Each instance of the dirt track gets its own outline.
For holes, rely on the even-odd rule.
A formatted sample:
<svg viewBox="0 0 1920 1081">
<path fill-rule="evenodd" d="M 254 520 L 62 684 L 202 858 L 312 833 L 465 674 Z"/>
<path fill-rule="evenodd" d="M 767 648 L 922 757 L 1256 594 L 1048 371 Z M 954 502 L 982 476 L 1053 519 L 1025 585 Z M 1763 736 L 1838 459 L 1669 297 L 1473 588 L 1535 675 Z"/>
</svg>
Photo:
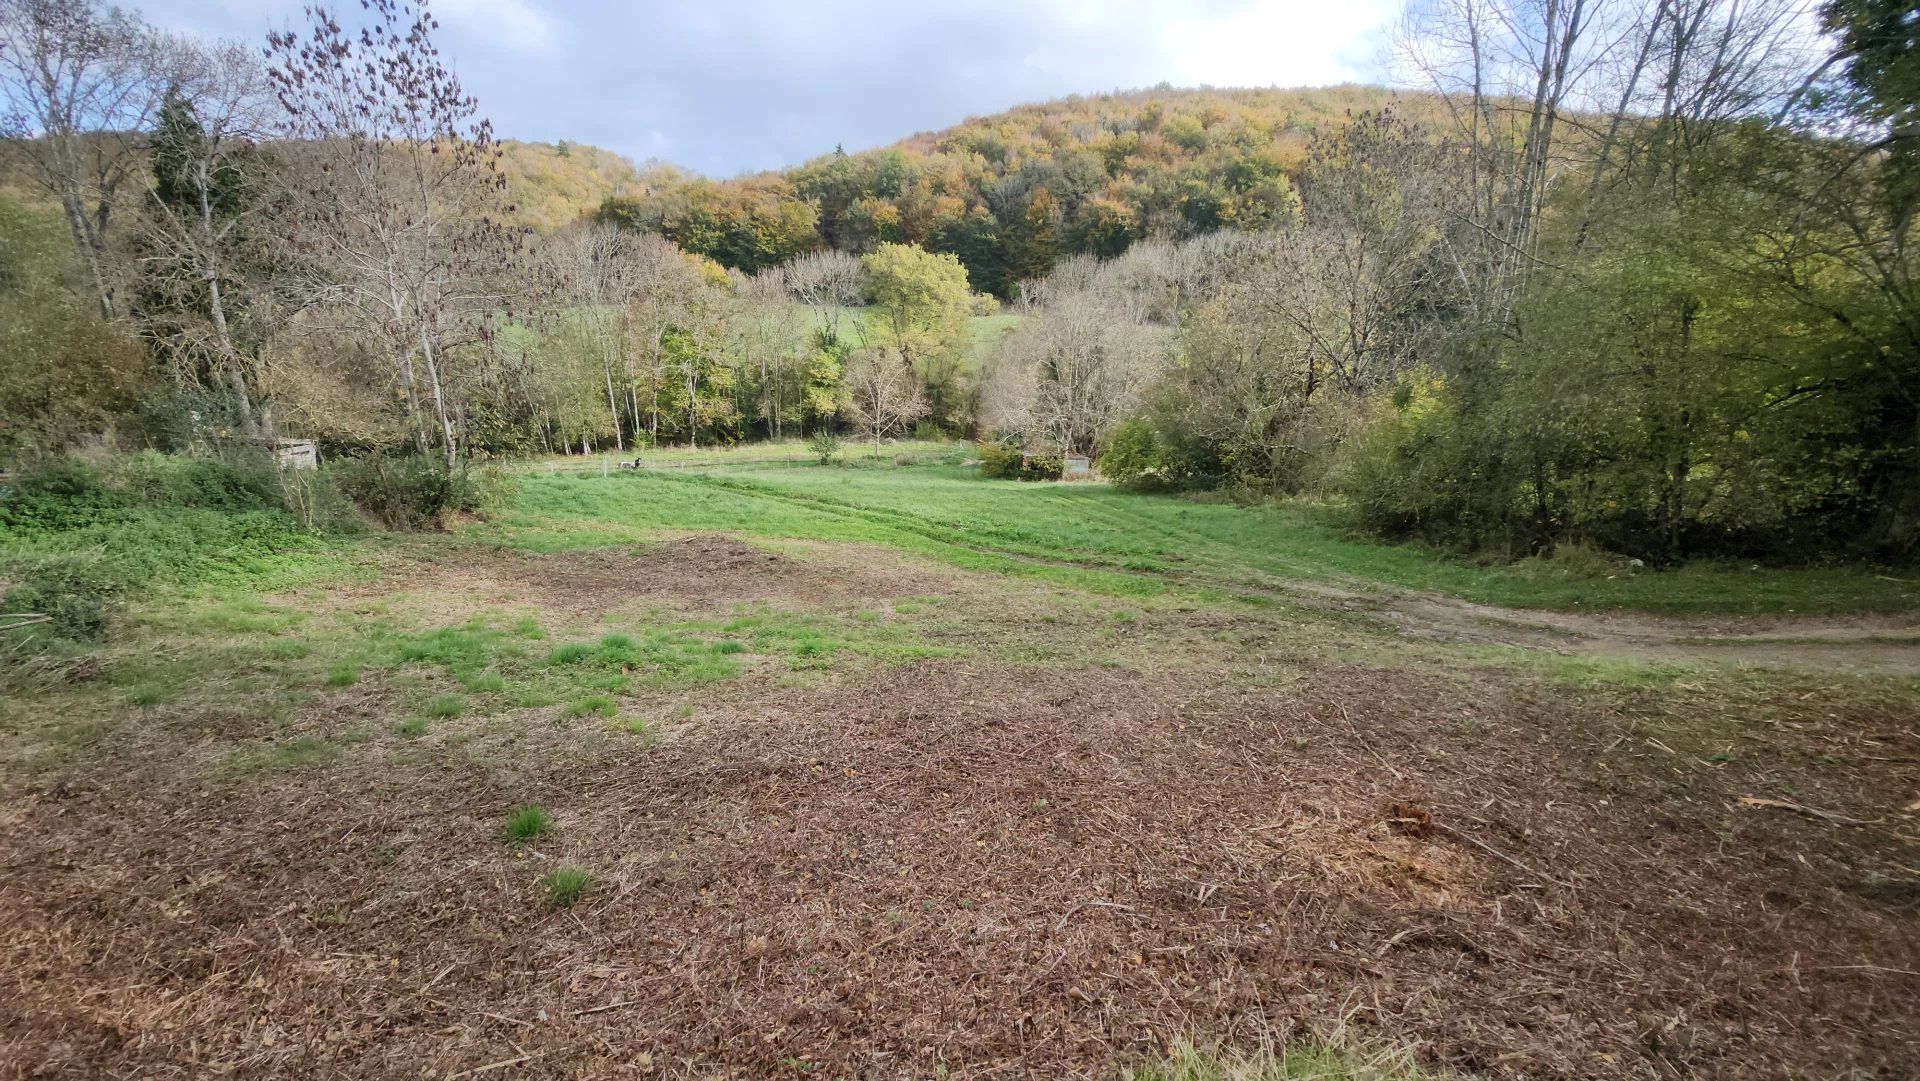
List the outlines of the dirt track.
<svg viewBox="0 0 1920 1081">
<path fill-rule="evenodd" d="M 1427 592 L 1393 590 L 1365 591 L 1323 582 L 1296 582 L 1284 587 L 1289 591 L 1359 613 L 1413 637 L 1517 646 L 1563 653 L 1615 654 L 1640 658 L 1723 661 L 1769 667 L 1838 669 L 1896 674 L 1920 674 L 1920 614 L 1825 617 L 1786 616 L 1678 618 L 1619 613 L 1570 613 L 1498 607 Z"/>
</svg>

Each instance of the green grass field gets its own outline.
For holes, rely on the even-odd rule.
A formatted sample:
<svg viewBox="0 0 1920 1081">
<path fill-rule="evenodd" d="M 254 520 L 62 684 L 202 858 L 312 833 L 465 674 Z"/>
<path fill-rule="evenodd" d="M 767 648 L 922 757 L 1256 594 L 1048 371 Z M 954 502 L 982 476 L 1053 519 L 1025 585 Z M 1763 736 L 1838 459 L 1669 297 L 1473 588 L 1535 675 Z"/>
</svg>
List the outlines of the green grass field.
<svg viewBox="0 0 1920 1081">
<path fill-rule="evenodd" d="M 1645 612 L 1672 615 L 1830 614 L 1908 611 L 1920 606 L 1920 580 L 1898 572 L 1856 567 L 1784 569 L 1732 564 L 1694 564 L 1668 570 L 1618 569 L 1582 574 L 1542 562 L 1483 564 L 1417 545 L 1381 544 L 1341 529 L 1336 509 L 1300 501 L 1252 508 L 1172 496 L 1127 493 L 1101 483 L 1058 484 L 987 480 L 957 461 L 967 449 L 935 443 L 890 444 L 876 463 L 862 444 L 845 447 L 840 466 L 820 467 L 803 443 L 791 442 L 724 450 L 647 452 L 647 470 L 613 473 L 603 465 L 551 462 L 530 467 L 511 530 L 524 545 L 555 541 L 539 522 L 564 523 L 565 543 L 589 543 L 625 530 L 718 530 L 772 537 L 880 542 L 974 568 L 1061 579 L 1107 592 L 1148 593 L 1188 587 L 1227 593 L 1259 593 L 1293 581 L 1334 582 L 1347 587 L 1427 590 L 1486 604 L 1526 608 Z"/>
</svg>

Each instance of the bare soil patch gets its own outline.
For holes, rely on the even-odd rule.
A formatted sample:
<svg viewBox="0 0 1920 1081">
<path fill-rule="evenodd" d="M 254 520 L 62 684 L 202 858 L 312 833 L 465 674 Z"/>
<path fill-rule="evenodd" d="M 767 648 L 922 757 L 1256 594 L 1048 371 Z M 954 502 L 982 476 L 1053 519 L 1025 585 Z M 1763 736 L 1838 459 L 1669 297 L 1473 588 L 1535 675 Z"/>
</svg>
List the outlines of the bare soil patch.
<svg viewBox="0 0 1920 1081">
<path fill-rule="evenodd" d="M 861 604 L 895 596 L 940 592 L 952 589 L 952 576 L 885 551 L 821 545 L 808 546 L 803 558 L 765 549 L 724 534 L 696 534 L 647 545 L 532 555 L 487 552 L 483 558 L 435 564 L 421 574 L 414 568 L 368 592 L 389 592 L 395 585 L 491 603 L 529 602 L 573 614 L 598 614 L 628 601 L 653 600 L 685 607 L 719 607 L 758 600 L 794 607 Z"/>
<path fill-rule="evenodd" d="M 1350 1019 L 1358 1029 L 1423 1040 L 1437 1062 L 1511 1077 L 1831 1076 L 1853 1067 L 1895 1076 L 1920 1057 L 1920 917 L 1912 818 L 1899 812 L 1916 787 L 1912 718 L 1807 710 L 1779 729 L 1783 752 L 1832 760 L 1795 767 L 1796 799 L 1870 824 L 1854 827 L 1736 800 L 1778 780 L 1766 755 L 1717 770 L 1648 745 L 1622 717 L 1488 677 L 1470 687 L 1401 672 L 1320 667 L 1284 694 L 1113 672 L 1034 672 L 929 661 L 868 681 L 733 700 L 657 747 L 556 727 L 525 734 L 506 755 L 478 740 L 461 752 L 400 754 L 369 744 L 338 763 L 207 788 L 154 762 L 44 784 L 11 803 L 0 836 L 0 1070 L 18 1077 L 445 1076 L 777 1076 L 1095 1076 L 1185 1030 L 1246 1040 Z M 600 882 L 579 907 L 552 913 L 537 901 L 534 879 L 563 860 L 593 870 Z M 555 811 L 560 834 L 516 854 L 498 840 L 507 809 L 531 800 Z"/>
</svg>

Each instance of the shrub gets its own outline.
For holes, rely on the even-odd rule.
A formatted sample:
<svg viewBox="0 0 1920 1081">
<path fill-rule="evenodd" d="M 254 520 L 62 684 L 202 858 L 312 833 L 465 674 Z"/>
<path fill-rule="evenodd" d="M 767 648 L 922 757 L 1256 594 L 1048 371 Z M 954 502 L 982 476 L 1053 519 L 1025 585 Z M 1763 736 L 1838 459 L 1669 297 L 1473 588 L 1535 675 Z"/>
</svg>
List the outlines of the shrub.
<svg viewBox="0 0 1920 1081">
<path fill-rule="evenodd" d="M 113 512 L 129 504 L 123 494 L 109 489 L 96 469 L 86 463 L 70 458 L 56 458 L 43 461 L 17 477 L 7 498 L 0 502 L 0 529 L 12 531 L 46 531 L 82 528 L 113 517 Z"/>
<path fill-rule="evenodd" d="M 1027 453 L 1017 445 L 1001 442 L 984 442 L 978 445 L 982 475 L 988 478 L 1030 480 L 1058 480 L 1064 472 L 1064 460 L 1061 455 L 1048 453 Z"/>
<path fill-rule="evenodd" d="M 93 641 L 104 638 L 108 623 L 108 610 L 114 595 L 65 590 L 40 582 L 30 582 L 10 589 L 0 600 L 0 610 L 8 614 L 35 614 L 46 617 L 44 622 L 22 625 L 19 629 L 24 636 L 61 638 L 79 641 Z"/>
<path fill-rule="evenodd" d="M 924 419 L 917 422 L 912 431 L 912 436 L 916 441 L 929 442 L 939 442 L 946 440 L 946 434 L 942 429 L 939 424 L 931 420 Z"/>
<path fill-rule="evenodd" d="M 49 619 L 20 629 L 23 637 L 93 641 L 105 635 L 113 607 L 127 594 L 152 582 L 188 584 L 231 570 L 250 571 L 278 553 L 309 546 L 312 542 L 279 507 L 274 469 L 258 455 L 219 459 L 195 459 L 148 454 L 90 462 L 65 457 L 46 460 L 23 472 L 9 489 L 0 490 L 0 610 L 45 614 Z"/>
<path fill-rule="evenodd" d="M 1000 442 L 982 442 L 978 447 L 981 474 L 985 477 L 996 479 L 1011 479 L 1017 476 L 1020 470 L 1022 454 L 1018 447 Z"/>
<path fill-rule="evenodd" d="M 1029 480 L 1058 480 L 1064 475 L 1064 456 L 1052 453 L 1025 454 L 1020 479 Z"/>
<path fill-rule="evenodd" d="M 814 434 L 809 441 L 810 449 L 817 457 L 821 465 L 829 465 L 842 447 L 841 441 L 832 431 L 822 430 Z"/>
<path fill-rule="evenodd" d="M 335 463 L 329 470 L 344 494 L 375 519 L 392 530 L 423 531 L 444 528 L 457 512 L 485 518 L 504 508 L 512 494 L 512 479 L 497 468 L 465 466 L 450 468 L 439 458 L 423 455 L 377 455 Z"/>
<path fill-rule="evenodd" d="M 234 512 L 282 509 L 283 501 L 276 463 L 265 453 L 242 451 L 216 458 L 171 456 L 154 453 L 137 454 L 114 462 L 108 472 L 133 501 L 145 504 L 182 506 Z"/>
<path fill-rule="evenodd" d="M 1217 448 L 1203 440 L 1164 431 L 1146 417 L 1134 417 L 1115 427 L 1109 435 L 1100 463 L 1101 473 L 1118 485 L 1140 491 L 1204 488 L 1216 485 L 1227 471 L 1219 456 Z"/>
</svg>

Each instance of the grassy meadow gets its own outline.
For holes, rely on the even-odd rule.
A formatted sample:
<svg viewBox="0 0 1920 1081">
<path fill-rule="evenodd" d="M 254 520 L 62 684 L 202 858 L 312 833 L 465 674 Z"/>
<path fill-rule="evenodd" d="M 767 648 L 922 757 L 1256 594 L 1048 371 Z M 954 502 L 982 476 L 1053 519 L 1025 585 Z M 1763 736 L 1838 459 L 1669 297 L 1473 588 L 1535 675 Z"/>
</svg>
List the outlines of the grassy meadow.
<svg viewBox="0 0 1920 1081">
<path fill-rule="evenodd" d="M 1897 1029 L 1822 1028 L 1755 972 L 1798 949 L 1826 995 L 1863 1003 L 1876 989 L 1843 966 L 1896 964 L 1911 911 L 1873 899 L 1909 847 L 1902 822 L 1901 744 L 1920 699 L 1913 667 L 1912 586 L 1867 570 L 1493 566 L 1354 539 L 1324 505 L 1239 506 L 1072 484 L 983 480 L 954 443 L 847 444 L 829 465 L 798 443 L 648 452 L 636 470 L 608 458 L 521 462 L 509 504 L 440 533 L 307 529 L 207 471 L 155 461 L 115 467 L 113 493 L 16 503 L 3 538 L 6 570 L 71 566 L 121 583 L 103 641 L 8 647 L 0 767 L 13 806 L 0 892 L 17 951 L 59 974 L 27 995 L 8 1054 L 142 1071 L 180 1062 L 392 1074 L 395 1062 L 324 1038 L 348 1017 L 382 1017 L 381 1055 L 409 1048 L 452 1073 L 531 1054 L 607 1072 L 675 1057 L 771 1073 L 861 1069 L 883 1050 L 934 1067 L 1044 1059 L 1089 1076 L 1407 1078 L 1498 1074 L 1497 1056 L 1568 1074 L 1599 1055 L 1705 1061 L 1609 1031 L 1619 980 L 1636 981 L 1635 1006 L 1724 1034 L 1695 1012 L 1690 970 L 1747 934 L 1743 899 L 1778 868 L 1751 860 L 1759 849 L 1808 854 L 1784 888 L 1846 900 L 1775 925 L 1738 965 L 1750 1008 L 1788 1019 L 1767 1038 L 1718 1036 L 1734 1062 L 1776 1062 L 1838 1039 L 1859 1062 L 1887 1053 Z M 1356 1018 L 1340 952 L 1271 946 L 1278 926 L 1360 944 L 1380 1011 Z M 1286 1047 L 1239 1039 L 1250 995 L 1270 996 L 1300 1019 Z M 186 995 L 195 971 L 277 926 L 282 946 L 245 945 L 247 979 Z M 836 1002 L 856 979 L 876 988 L 870 1023 L 828 1009 L 791 1021 L 792 1002 Z M 1460 983 L 1458 949 L 1402 945 L 1435 925 L 1476 944 L 1474 984 Z M 1671 891 L 1605 933 L 1632 880 Z M 1112 1013 L 1025 987 L 1054 971 Z M 1820 639 L 1848 611 L 1886 625 L 1866 638 Z M 1591 1027 L 1516 1042 L 1553 1010 Z M 1731 645 L 1700 640 L 1702 623 L 1766 633 Z M 674 951 L 699 951 L 708 983 L 687 983 Z M 1651 822 L 1671 823 L 1670 852 L 1639 849 Z M 1021 1015 L 1052 1043 L 1022 1050 Z M 969 997 L 966 971 L 998 973 Z"/>
</svg>

